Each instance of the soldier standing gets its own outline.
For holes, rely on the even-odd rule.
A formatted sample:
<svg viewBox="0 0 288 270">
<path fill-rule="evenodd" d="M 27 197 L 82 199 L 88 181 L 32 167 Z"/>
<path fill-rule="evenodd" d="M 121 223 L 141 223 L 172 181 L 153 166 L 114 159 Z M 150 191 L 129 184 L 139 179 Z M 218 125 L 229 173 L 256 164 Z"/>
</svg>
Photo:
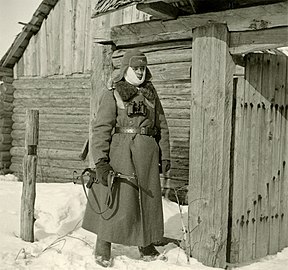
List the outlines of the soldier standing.
<svg viewBox="0 0 288 270">
<path fill-rule="evenodd" d="M 111 242 L 130 246 L 138 246 L 141 258 L 152 260 L 156 258 L 159 254 L 153 243 L 161 241 L 164 231 L 162 201 L 159 171 L 159 155 L 163 173 L 167 172 L 170 168 L 170 156 L 169 133 L 167 124 L 163 109 L 155 89 L 151 81 L 151 74 L 147 66 L 147 57 L 138 50 L 127 51 L 123 58 L 119 74 L 113 81 L 112 89 L 105 89 L 101 98 L 96 116 L 92 124 L 92 155 L 95 163 L 98 180 L 89 191 L 89 203 L 86 208 L 82 227 L 97 234 L 95 253 L 96 262 L 106 267 L 111 265 Z M 117 172 L 112 184 L 111 182 L 110 172 Z M 120 174 L 132 177 L 121 177 Z"/>
</svg>

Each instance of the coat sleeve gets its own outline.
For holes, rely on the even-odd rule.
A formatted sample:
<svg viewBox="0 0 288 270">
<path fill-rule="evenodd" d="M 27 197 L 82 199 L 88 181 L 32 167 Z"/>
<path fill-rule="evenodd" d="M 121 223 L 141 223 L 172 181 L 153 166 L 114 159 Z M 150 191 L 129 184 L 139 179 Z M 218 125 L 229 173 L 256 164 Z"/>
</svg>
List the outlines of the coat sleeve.
<svg viewBox="0 0 288 270">
<path fill-rule="evenodd" d="M 109 91 L 105 90 L 103 93 L 99 103 L 98 109 L 96 115 L 91 124 L 92 126 L 91 150 L 94 162 L 95 163 L 99 162 L 103 157 L 109 160 L 109 156 L 110 144 L 112 135 L 111 134 L 116 122 L 116 105 L 115 100 L 113 95 L 113 91 Z"/>
<path fill-rule="evenodd" d="M 156 96 L 156 104 L 155 109 L 156 107 L 155 115 L 156 113 L 156 119 L 155 123 L 159 133 L 158 136 L 158 142 L 161 152 L 161 158 L 162 160 L 166 159 L 170 160 L 170 148 L 169 131 L 168 126 L 164 112 L 162 105 L 156 92 L 155 90 Z"/>
</svg>

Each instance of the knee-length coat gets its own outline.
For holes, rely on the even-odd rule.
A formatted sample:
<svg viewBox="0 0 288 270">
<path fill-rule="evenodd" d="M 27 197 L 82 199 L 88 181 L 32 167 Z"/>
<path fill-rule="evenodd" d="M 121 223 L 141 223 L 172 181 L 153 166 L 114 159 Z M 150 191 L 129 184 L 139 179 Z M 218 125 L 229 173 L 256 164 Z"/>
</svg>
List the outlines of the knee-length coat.
<svg viewBox="0 0 288 270">
<path fill-rule="evenodd" d="M 108 208 L 105 202 L 107 195 L 107 187 L 99 183 L 93 184 L 88 196 L 90 203 L 87 204 L 82 227 L 97 234 L 100 239 L 110 242 L 128 245 L 145 246 L 162 239 L 164 231 L 160 180 L 159 171 L 159 151 L 162 159 L 170 159 L 169 132 L 163 109 L 157 94 L 151 82 L 145 82 L 137 88 L 123 80 L 116 83 L 112 90 L 107 90 L 103 93 L 96 118 L 92 125 L 92 154 L 96 164 L 102 158 L 108 158 L 114 171 L 129 175 L 135 174 L 137 178 L 131 180 L 116 178 L 112 188 L 113 202 Z M 115 127 L 144 127 L 157 128 L 157 137 L 137 134 L 114 133 Z M 128 116 L 127 111 L 127 105 L 132 101 L 143 101 L 147 109 L 147 114 Z"/>
</svg>

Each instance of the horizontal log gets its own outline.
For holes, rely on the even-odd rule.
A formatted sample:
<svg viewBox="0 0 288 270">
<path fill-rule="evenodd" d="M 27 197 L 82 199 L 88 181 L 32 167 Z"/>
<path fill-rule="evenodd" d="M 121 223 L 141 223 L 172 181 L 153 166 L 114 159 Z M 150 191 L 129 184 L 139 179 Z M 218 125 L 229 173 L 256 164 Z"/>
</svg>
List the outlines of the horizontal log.
<svg viewBox="0 0 288 270">
<path fill-rule="evenodd" d="M 12 68 L 8 68 L 6 67 L 0 66 L 0 77 L 5 77 L 5 76 L 9 77 L 13 77 L 13 70 Z"/>
<path fill-rule="evenodd" d="M 83 161 L 67 160 L 60 160 L 44 158 L 42 158 L 38 160 L 38 165 L 40 166 L 60 168 L 65 168 L 71 170 L 75 170 L 80 173 L 83 170 L 88 166 L 88 161 L 84 162 Z M 23 157 L 15 156 L 14 155 L 11 159 L 11 162 L 21 164 L 23 160 Z"/>
<path fill-rule="evenodd" d="M 190 78 L 191 66 L 191 62 L 181 62 L 179 63 L 169 63 L 149 66 L 149 70 L 151 71 L 152 75 L 152 81 L 160 82 L 163 81 L 185 80 L 191 79 Z M 117 76 L 118 72 L 119 74 L 119 69 L 115 69 L 113 72 L 113 76 Z"/>
<path fill-rule="evenodd" d="M 172 119 L 168 118 L 167 120 L 169 128 L 170 127 L 190 127 L 190 119 Z"/>
<path fill-rule="evenodd" d="M 179 109 L 184 108 L 190 108 L 190 102 L 191 104 L 190 97 L 191 96 L 179 96 L 176 94 L 172 96 L 164 95 L 161 98 L 161 100 L 162 106 L 168 109 L 169 108 L 171 108 L 171 110 L 175 108 Z"/>
<path fill-rule="evenodd" d="M 160 98 L 160 99 L 165 95 L 175 95 L 179 96 L 182 95 L 191 96 L 191 79 L 187 80 L 179 81 L 171 81 L 161 82 L 153 81 L 153 84 Z"/>
<path fill-rule="evenodd" d="M 44 126 L 46 123 L 63 124 L 76 124 L 74 125 L 83 124 L 88 125 L 89 123 L 89 116 L 87 115 L 56 115 L 58 114 L 52 115 L 46 115 L 42 114 L 41 116 L 40 114 L 40 127 L 43 123 Z M 24 120 L 25 122 L 25 115 L 23 114 L 14 114 L 13 113 L 12 118 L 15 123 L 23 123 Z"/>
<path fill-rule="evenodd" d="M 66 141 L 53 141 L 51 144 L 51 141 L 41 139 L 38 144 L 39 148 L 44 148 L 49 149 L 47 148 L 52 148 L 53 145 L 53 149 L 62 150 L 74 151 L 78 149 L 80 150 L 82 147 L 84 142 L 79 140 L 80 141 L 72 141 L 74 142 Z M 17 138 L 13 138 L 12 145 L 15 146 L 20 147 L 24 147 L 24 139 Z M 87 136 L 88 138 L 88 133 Z"/>
<path fill-rule="evenodd" d="M 168 118 L 177 119 L 175 118 L 183 119 L 190 119 L 190 108 L 180 109 L 174 108 L 173 110 L 169 109 L 166 109 L 164 105 L 163 108 L 164 106 L 164 111 L 167 119 Z"/>
<path fill-rule="evenodd" d="M 0 95 L 0 102 L 3 102 L 12 103 L 14 99 L 13 95 L 9 95 L 9 94 L 4 93 Z"/>
<path fill-rule="evenodd" d="M 182 127 L 180 130 L 179 127 L 169 127 L 169 133 L 172 138 L 178 138 L 176 137 L 183 138 L 189 138 L 190 128 L 188 127 Z"/>
<path fill-rule="evenodd" d="M 186 49 L 181 48 L 173 49 L 166 50 L 153 52 L 146 52 L 145 54 L 147 58 L 148 64 L 149 66 L 152 65 L 162 64 L 171 63 L 187 62 L 191 62 L 192 58 L 192 50 L 191 46 L 192 44 L 192 40 L 191 43 L 190 48 L 184 48 Z M 116 68 L 120 68 L 121 64 L 122 58 L 118 57 L 117 58 L 113 58 L 113 66 Z"/>
<path fill-rule="evenodd" d="M 84 133 L 89 131 L 89 127 L 88 123 L 83 123 L 83 122 L 78 124 L 72 123 L 60 123 L 46 122 L 44 123 L 40 123 L 39 128 L 39 130 L 44 132 L 46 131 L 50 131 L 52 130 L 56 132 L 84 132 Z M 26 124 L 22 122 L 19 123 L 14 123 L 12 127 L 13 127 L 14 130 L 21 130 L 21 131 L 26 129 Z"/>
<path fill-rule="evenodd" d="M 9 152 L 12 146 L 11 144 L 6 144 L 0 143 L 0 152 L 6 151 Z"/>
<path fill-rule="evenodd" d="M 0 132 L 0 143 L 8 144 L 12 142 L 12 138 L 10 134 L 1 134 Z"/>
<path fill-rule="evenodd" d="M 46 98 L 39 98 L 15 99 L 13 103 L 15 107 L 19 107 L 32 108 L 36 109 L 39 107 L 45 107 L 60 108 L 65 107 L 65 108 L 69 107 L 76 108 L 85 108 L 90 107 L 90 99 L 84 98 L 73 98 L 67 97 L 62 99 L 56 98 L 52 99 Z"/>
<path fill-rule="evenodd" d="M 177 49 L 181 50 L 184 49 L 188 49 L 192 47 L 192 39 L 188 39 L 190 40 L 175 40 L 171 42 L 155 43 L 156 44 L 142 45 L 136 47 L 141 51 L 146 54 L 153 53 L 161 51 L 169 50 L 173 49 Z M 114 62 L 116 58 L 122 58 L 126 51 L 125 49 L 118 49 L 114 51 L 112 55 L 113 60 Z"/>
<path fill-rule="evenodd" d="M 231 9 L 218 12 L 212 12 L 201 14 L 195 14 L 188 16 L 179 17 L 177 20 L 157 21 L 149 21 L 117 26 L 113 27 L 111 33 L 111 39 L 118 47 L 130 45 L 149 44 L 159 42 L 192 38 L 192 29 L 201 26 L 211 23 L 222 23 L 227 24 L 229 31 L 249 31 L 282 26 L 287 26 L 287 2 L 281 3 L 236 9 Z"/>
<path fill-rule="evenodd" d="M 40 148 L 39 146 L 38 152 L 38 156 L 41 158 L 57 159 L 62 160 L 73 160 L 80 161 L 79 154 L 81 150 L 82 149 L 75 149 L 72 151 L 65 150 L 51 149 L 47 148 L 49 149 Z M 24 151 L 24 147 L 12 147 L 10 152 L 12 156 L 18 156 L 23 157 L 25 152 Z"/>
<path fill-rule="evenodd" d="M 0 127 L 11 127 L 13 123 L 12 119 L 10 118 L 0 118 Z"/>
<path fill-rule="evenodd" d="M 76 88 L 64 89 L 42 89 L 44 88 L 38 89 L 24 89 L 26 88 L 21 89 L 17 88 L 14 93 L 14 97 L 17 99 L 18 98 L 53 98 L 51 99 L 58 98 L 68 98 L 66 97 L 73 98 L 87 98 L 89 101 L 90 97 L 91 93 L 90 94 L 90 89 L 80 90 Z"/>
<path fill-rule="evenodd" d="M 63 108 L 45 107 L 41 107 L 37 110 L 39 110 L 40 119 L 42 117 L 46 119 L 54 119 L 63 118 L 64 114 L 66 118 L 73 117 L 81 117 L 86 119 L 87 115 L 89 118 L 90 107 L 80 108 L 72 108 L 74 107 L 68 108 Z M 16 107 L 13 109 L 14 113 L 13 116 L 16 115 L 22 115 L 26 113 L 27 108 L 21 107 Z"/>
<path fill-rule="evenodd" d="M 81 89 L 91 89 L 91 85 L 90 76 L 89 77 L 85 76 L 84 78 L 57 78 L 57 79 L 35 78 L 34 79 L 20 78 L 16 80 L 13 82 L 13 86 L 18 89 L 50 89 L 63 89 L 76 88 L 80 90 Z"/>
<path fill-rule="evenodd" d="M 285 27 L 280 27 L 268 29 L 259 30 L 255 31 L 235 32 L 230 33 L 230 50 L 231 54 L 243 54 L 259 50 L 263 50 L 276 48 L 288 46 L 288 26 L 283 26 Z"/>
<path fill-rule="evenodd" d="M 73 169 L 59 168 L 55 167 L 39 166 L 39 164 L 38 163 L 37 170 L 37 177 L 36 182 L 49 182 L 46 180 L 50 178 L 63 179 L 63 182 L 73 182 L 73 176 L 78 177 L 75 174 Z M 22 168 L 22 164 L 20 163 L 12 163 L 10 167 L 10 169 L 16 174 L 20 174 L 18 175 L 22 176 L 22 171 L 21 173 Z M 57 182 L 59 181 L 54 181 Z"/>
<path fill-rule="evenodd" d="M 6 161 L 10 161 L 11 159 L 11 155 L 9 151 L 2 151 L 4 152 L 0 152 L 0 161 L 3 161 L 1 162 Z"/>
<path fill-rule="evenodd" d="M 10 127 L 0 127 L 0 134 L 10 134 L 12 130 L 12 128 Z"/>
<path fill-rule="evenodd" d="M 84 142 L 87 137 L 88 132 L 82 131 L 69 132 L 59 131 L 45 131 L 40 130 L 39 133 L 39 140 L 47 140 L 51 141 L 51 144 L 53 144 L 53 141 L 66 141 L 75 142 L 73 141 Z M 12 138 L 17 140 L 25 138 L 22 130 L 13 130 L 11 133 Z"/>
<path fill-rule="evenodd" d="M 7 118 L 11 119 L 13 112 L 11 111 L 1 110 L 0 108 L 0 118 Z M 1 107 L 1 102 L 0 105 Z"/>
<path fill-rule="evenodd" d="M 13 95 L 15 89 L 11 83 L 3 83 L 3 88 L 2 86 L 1 92 L 6 94 Z"/>
</svg>

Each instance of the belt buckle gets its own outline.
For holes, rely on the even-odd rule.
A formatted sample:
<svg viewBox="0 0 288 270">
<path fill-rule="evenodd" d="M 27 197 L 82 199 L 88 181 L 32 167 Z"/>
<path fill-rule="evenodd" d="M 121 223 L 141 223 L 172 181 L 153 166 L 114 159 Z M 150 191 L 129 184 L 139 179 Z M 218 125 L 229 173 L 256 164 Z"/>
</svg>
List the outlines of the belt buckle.
<svg viewBox="0 0 288 270">
<path fill-rule="evenodd" d="M 145 127 L 141 127 L 140 130 L 140 134 L 142 135 L 146 135 L 146 128 Z"/>
</svg>

